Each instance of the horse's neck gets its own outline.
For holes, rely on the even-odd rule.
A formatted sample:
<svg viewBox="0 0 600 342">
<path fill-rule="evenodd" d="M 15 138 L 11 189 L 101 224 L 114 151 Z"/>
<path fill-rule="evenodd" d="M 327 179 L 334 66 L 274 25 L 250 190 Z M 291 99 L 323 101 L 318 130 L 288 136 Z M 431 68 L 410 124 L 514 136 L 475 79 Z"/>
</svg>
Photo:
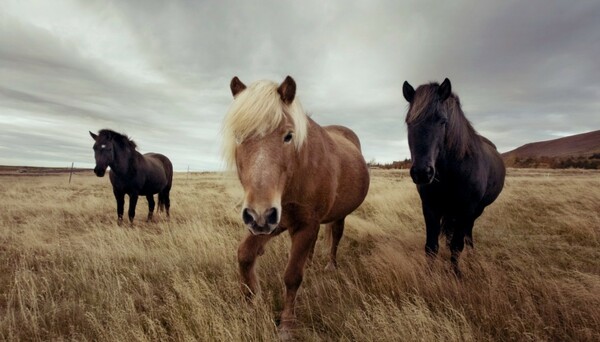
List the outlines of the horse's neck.
<svg viewBox="0 0 600 342">
<path fill-rule="evenodd" d="M 135 170 L 140 158 L 143 158 L 141 154 L 135 150 L 129 149 L 124 149 L 118 151 L 118 156 L 113 163 L 115 165 L 110 165 L 112 170 L 114 170 L 117 175 L 123 177 L 132 173 L 133 170 Z"/>
<path fill-rule="evenodd" d="M 314 158 L 318 158 L 322 155 L 318 151 L 323 148 L 323 138 L 326 133 L 324 129 L 310 118 L 308 118 L 308 127 L 306 137 L 304 144 L 301 149 L 299 155 L 302 161 L 307 162 Z"/>
<path fill-rule="evenodd" d="M 450 159 L 460 160 L 467 158 L 471 155 L 479 153 L 482 144 L 481 140 L 476 132 L 462 112 L 461 109 L 459 113 L 455 113 L 456 117 L 454 118 L 456 127 L 446 132 L 445 143 L 445 147 L 446 151 L 442 154 L 445 158 Z"/>
<path fill-rule="evenodd" d="M 464 170 L 466 164 L 473 166 L 474 159 L 482 153 L 482 142 L 475 131 L 471 130 L 467 135 L 468 139 L 466 139 L 457 145 L 454 145 L 440 153 L 436 162 L 436 168 L 443 179 L 444 174 L 449 175 L 460 173 Z"/>
</svg>

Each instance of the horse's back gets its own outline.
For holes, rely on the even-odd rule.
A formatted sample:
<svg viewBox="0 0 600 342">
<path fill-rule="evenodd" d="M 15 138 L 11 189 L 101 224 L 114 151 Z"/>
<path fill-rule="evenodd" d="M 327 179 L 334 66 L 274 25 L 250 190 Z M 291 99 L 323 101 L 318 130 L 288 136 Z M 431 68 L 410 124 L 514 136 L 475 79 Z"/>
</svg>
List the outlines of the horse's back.
<svg viewBox="0 0 600 342">
<path fill-rule="evenodd" d="M 357 135 L 350 129 L 344 126 L 336 125 L 332 125 L 323 127 L 330 135 L 339 135 L 343 137 L 352 143 L 357 147 L 360 152 L 361 150 L 361 146 L 360 141 Z"/>
</svg>

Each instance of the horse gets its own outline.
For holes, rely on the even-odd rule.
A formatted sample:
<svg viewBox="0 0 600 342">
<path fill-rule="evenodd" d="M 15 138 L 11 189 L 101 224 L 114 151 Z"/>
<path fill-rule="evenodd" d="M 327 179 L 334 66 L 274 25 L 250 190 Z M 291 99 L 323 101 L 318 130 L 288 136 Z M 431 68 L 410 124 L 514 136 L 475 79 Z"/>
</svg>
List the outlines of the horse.
<svg viewBox="0 0 600 342">
<path fill-rule="evenodd" d="M 155 205 L 154 194 L 158 194 L 158 211 L 166 210 L 167 217 L 169 217 L 170 203 L 170 190 L 172 185 L 173 171 L 172 163 L 166 156 L 156 153 L 147 153 L 143 155 L 137 151 L 137 144 L 127 136 L 108 129 L 103 129 L 96 134 L 89 132 L 95 142 L 93 146 L 96 164 L 93 172 L 99 177 L 104 177 L 107 167 L 110 167 L 109 177 L 113 187 L 113 191 L 117 204 L 118 225 L 122 225 L 124 208 L 125 194 L 129 195 L 129 206 L 128 215 L 130 223 L 133 224 L 138 196 L 146 196 L 148 203 L 149 210 L 147 221 L 152 221 Z"/>
<path fill-rule="evenodd" d="M 425 251 L 431 262 L 438 253 L 438 241 L 440 233 L 444 234 L 451 251 L 451 261 L 455 275 L 460 276 L 458 260 L 466 241 L 467 247 L 474 248 L 472 233 L 474 222 L 483 212 L 485 207 L 494 202 L 503 188 L 506 170 L 503 161 L 494 144 L 486 138 L 478 134 L 463 113 L 458 96 L 452 93 L 450 80 L 446 78 L 441 84 L 431 83 L 420 86 L 415 90 L 406 80 L 403 85 L 403 96 L 410 103 L 405 121 L 407 125 L 409 147 L 413 164 L 410 170 L 410 175 L 416 186 L 422 202 L 422 207 L 426 228 L 426 238 Z"/>
<path fill-rule="evenodd" d="M 302 282 L 305 263 L 311 259 L 321 223 L 326 225 L 327 236 L 330 244 L 329 261 L 326 269 L 332 270 L 337 267 L 336 256 L 339 242 L 343 234 L 345 218 L 362 203 L 368 192 L 370 177 L 357 135 L 351 129 L 341 126 L 321 126 L 306 115 L 299 100 L 295 96 L 297 83 L 288 75 L 281 84 L 268 80 L 258 81 L 247 86 L 235 76 L 230 83 L 233 101 L 225 117 L 223 125 L 223 156 L 229 168 L 236 172 L 244 191 L 241 218 L 249 232 L 240 244 L 237 252 L 242 291 L 249 300 L 260 291 L 259 283 L 255 271 L 256 258 L 263 254 L 265 245 L 269 240 L 287 230 L 291 239 L 291 248 L 284 276 L 285 298 L 279 326 L 280 335 L 285 338 L 293 327 L 295 319 L 294 307 L 297 292 Z"/>
</svg>

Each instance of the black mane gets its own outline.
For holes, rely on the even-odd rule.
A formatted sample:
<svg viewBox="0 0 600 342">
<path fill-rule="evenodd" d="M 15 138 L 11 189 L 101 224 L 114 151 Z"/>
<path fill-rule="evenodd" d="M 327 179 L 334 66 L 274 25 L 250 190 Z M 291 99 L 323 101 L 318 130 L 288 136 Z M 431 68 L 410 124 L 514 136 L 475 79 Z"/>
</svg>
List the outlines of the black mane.
<svg viewBox="0 0 600 342">
<path fill-rule="evenodd" d="M 462 110 L 459 97 L 453 93 L 444 101 L 440 105 L 439 101 L 438 90 L 440 86 L 438 82 L 433 82 L 418 87 L 415 93 L 414 102 L 411 104 L 405 120 L 407 124 L 416 123 L 422 120 L 426 120 L 435 114 L 442 107 L 448 115 L 448 127 L 446 135 L 446 140 L 449 149 L 455 152 L 459 158 L 475 153 L 476 146 L 479 141 L 479 135 L 464 114 Z"/>
<path fill-rule="evenodd" d="M 99 135 L 100 137 L 104 137 L 110 140 L 114 141 L 122 147 L 125 148 L 125 147 L 129 147 L 134 150 L 137 150 L 137 144 L 131 139 L 126 135 L 122 134 L 119 133 L 109 129 L 103 129 L 99 131 Z"/>
</svg>

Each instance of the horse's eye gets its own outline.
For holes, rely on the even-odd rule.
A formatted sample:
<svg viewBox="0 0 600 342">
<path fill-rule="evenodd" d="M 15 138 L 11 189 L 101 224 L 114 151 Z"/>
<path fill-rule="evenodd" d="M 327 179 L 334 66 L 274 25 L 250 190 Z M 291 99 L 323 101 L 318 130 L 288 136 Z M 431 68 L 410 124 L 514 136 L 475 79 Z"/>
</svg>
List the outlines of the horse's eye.
<svg viewBox="0 0 600 342">
<path fill-rule="evenodd" d="M 285 135 L 284 140 L 285 143 L 289 143 L 292 139 L 293 138 L 293 134 L 290 132 Z"/>
<path fill-rule="evenodd" d="M 439 121 L 440 125 L 446 125 L 447 121 L 447 119 L 445 118 L 441 118 Z"/>
</svg>

